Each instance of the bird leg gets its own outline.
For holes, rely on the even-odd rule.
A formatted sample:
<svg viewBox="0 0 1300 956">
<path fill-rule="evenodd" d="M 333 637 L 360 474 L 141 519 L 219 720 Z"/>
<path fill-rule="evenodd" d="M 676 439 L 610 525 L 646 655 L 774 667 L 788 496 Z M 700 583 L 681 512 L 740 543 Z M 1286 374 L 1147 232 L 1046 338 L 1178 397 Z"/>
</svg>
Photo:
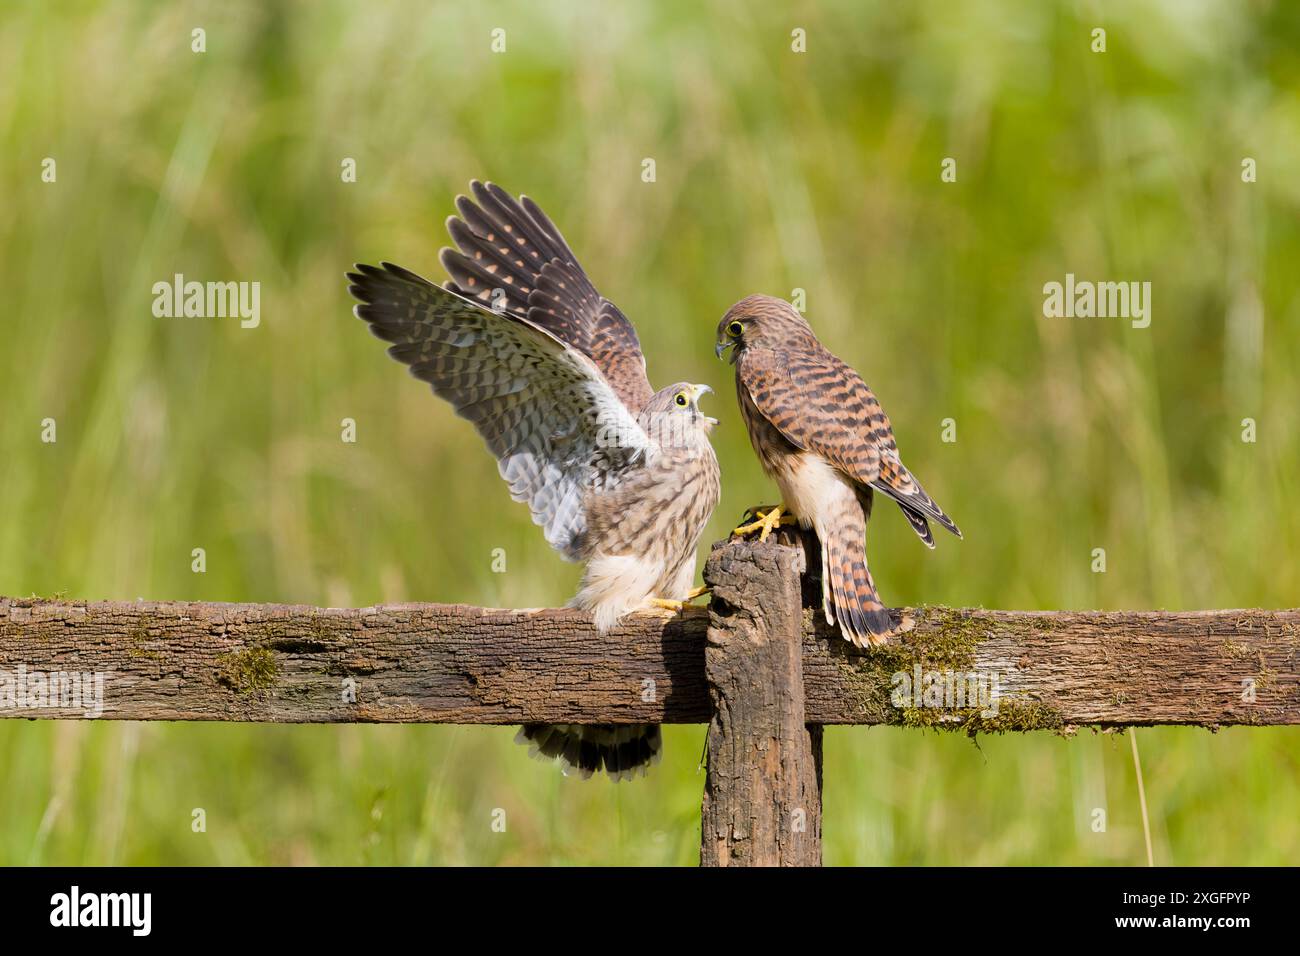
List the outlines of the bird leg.
<svg viewBox="0 0 1300 956">
<path fill-rule="evenodd" d="M 732 533 L 742 537 L 754 531 L 759 531 L 759 539 L 762 543 L 775 528 L 783 524 L 788 525 L 796 523 L 796 519 L 787 513 L 784 503 L 772 507 L 764 514 L 761 508 L 752 508 L 747 514 L 752 513 L 757 516 L 757 520 L 734 529 Z"/>
<path fill-rule="evenodd" d="M 689 604 L 693 599 L 706 595 L 711 595 L 712 589 L 706 586 L 701 586 L 693 589 L 681 600 L 655 598 L 650 600 L 649 605 L 668 610 L 680 610 Z"/>
<path fill-rule="evenodd" d="M 654 598 L 650 600 L 649 605 L 656 607 L 669 610 L 680 610 L 685 607 L 694 599 L 704 595 L 712 594 L 711 588 L 702 586 L 692 589 L 682 600 Z"/>
</svg>

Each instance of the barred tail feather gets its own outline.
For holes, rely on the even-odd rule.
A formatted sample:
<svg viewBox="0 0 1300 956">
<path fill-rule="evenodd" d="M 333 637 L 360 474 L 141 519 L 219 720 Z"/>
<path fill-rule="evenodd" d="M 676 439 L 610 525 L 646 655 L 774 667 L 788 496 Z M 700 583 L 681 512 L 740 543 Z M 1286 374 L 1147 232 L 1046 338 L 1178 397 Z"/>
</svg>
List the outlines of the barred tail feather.
<svg viewBox="0 0 1300 956">
<path fill-rule="evenodd" d="M 880 645 L 894 629 L 893 619 L 879 599 L 867 563 L 865 552 L 865 515 L 857 499 L 847 497 L 836 503 L 827 521 L 818 523 L 817 532 L 822 544 L 823 584 L 824 597 L 831 597 L 830 603 L 824 600 L 828 622 L 834 624 L 837 617 L 843 635 L 857 647 Z M 832 602 L 834 606 L 834 617 L 829 609 Z"/>
<path fill-rule="evenodd" d="M 572 770 L 586 779 L 603 770 L 615 780 L 630 779 L 639 774 L 644 775 L 649 766 L 660 759 L 662 748 L 661 727 L 651 724 L 613 725 L 525 724 L 520 728 L 515 741 L 529 746 L 531 755 L 540 759 L 554 759 L 560 762 L 566 774 Z"/>
</svg>

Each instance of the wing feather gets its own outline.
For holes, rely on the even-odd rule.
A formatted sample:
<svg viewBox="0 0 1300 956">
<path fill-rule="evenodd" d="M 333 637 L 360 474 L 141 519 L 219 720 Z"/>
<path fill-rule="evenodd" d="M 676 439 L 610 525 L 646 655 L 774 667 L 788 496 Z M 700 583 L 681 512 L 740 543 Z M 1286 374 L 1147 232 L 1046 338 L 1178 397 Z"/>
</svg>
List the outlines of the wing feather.
<svg viewBox="0 0 1300 956">
<path fill-rule="evenodd" d="M 934 544 L 925 519 L 930 517 L 960 538 L 960 530 L 902 464 L 889 420 L 873 393 L 855 370 L 821 347 L 794 349 L 784 354 L 768 349 L 747 348 L 738 360 L 739 373 L 755 408 L 795 447 L 818 454 L 853 479 L 885 493 L 898 502 L 915 531 L 928 546 Z"/>
<path fill-rule="evenodd" d="M 498 469 L 515 500 L 528 504 L 534 521 L 544 529 L 547 541 L 569 560 L 581 560 L 587 555 L 585 502 L 588 490 L 653 452 L 650 440 L 592 360 L 520 315 L 495 312 L 400 267 L 385 262 L 379 267 L 360 265 L 349 275 L 351 294 L 361 302 L 354 309 L 378 337 L 392 343 L 388 351 L 472 423 L 498 461 Z"/>
<path fill-rule="evenodd" d="M 769 349 L 747 348 L 738 359 L 738 371 L 754 406 L 784 437 L 799 449 L 816 453 L 856 480 L 871 485 L 880 475 L 880 449 L 869 429 L 862 428 L 863 412 L 870 402 L 879 408 L 870 392 L 857 376 L 845 377 L 831 364 L 805 352 L 778 353 Z"/>
<path fill-rule="evenodd" d="M 504 309 L 545 330 L 593 360 L 615 392 L 635 415 L 643 408 L 653 393 L 634 326 L 614 304 L 599 294 L 558 229 L 535 202 L 526 197 L 517 200 L 496 184 L 471 182 L 472 200 L 462 195 L 455 200 L 460 217 L 448 218 L 448 232 L 457 249 L 444 248 L 439 256 L 453 283 L 453 290 L 484 303 L 491 303 L 494 290 L 501 289 L 498 299 Z"/>
</svg>

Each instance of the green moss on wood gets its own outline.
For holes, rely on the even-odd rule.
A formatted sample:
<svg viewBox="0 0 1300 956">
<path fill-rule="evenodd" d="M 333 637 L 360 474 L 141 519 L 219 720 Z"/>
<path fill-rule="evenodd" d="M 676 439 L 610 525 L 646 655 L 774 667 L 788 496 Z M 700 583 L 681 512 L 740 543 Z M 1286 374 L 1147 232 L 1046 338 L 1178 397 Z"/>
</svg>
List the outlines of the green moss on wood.
<svg viewBox="0 0 1300 956">
<path fill-rule="evenodd" d="M 265 648 L 247 648 L 218 658 L 218 681 L 240 693 L 262 690 L 274 686 L 278 670 L 274 654 Z"/>
<path fill-rule="evenodd" d="M 140 646 L 146 642 L 153 639 L 146 626 L 139 624 L 132 624 L 127 630 L 125 635 L 126 649 L 127 656 L 133 659 L 142 659 L 157 660 L 162 659 L 164 655 L 158 650 Z"/>
<path fill-rule="evenodd" d="M 1061 713 L 1056 709 L 1037 701 L 1001 697 L 997 702 L 996 712 L 986 716 L 980 708 L 906 708 L 900 711 L 902 726 L 963 732 L 972 737 L 982 733 L 1024 732 L 1042 730 L 1062 731 L 1066 726 Z"/>
<path fill-rule="evenodd" d="M 931 726 L 975 732 L 1000 733 L 1015 730 L 1058 729 L 1064 725 L 1060 713 L 1037 702 L 1000 700 L 998 716 L 979 718 L 979 710 L 932 708 L 901 709 L 892 704 L 893 676 L 900 672 L 911 673 L 918 664 L 925 671 L 968 671 L 976 669 L 976 652 L 981 642 L 995 635 L 1021 641 L 1058 625 L 1048 617 L 1032 619 L 997 619 L 944 606 L 925 606 L 909 611 L 916 624 L 910 631 L 890 639 L 885 645 L 850 654 L 844 647 L 833 647 L 839 667 L 863 717 L 869 722 L 913 726 Z"/>
</svg>

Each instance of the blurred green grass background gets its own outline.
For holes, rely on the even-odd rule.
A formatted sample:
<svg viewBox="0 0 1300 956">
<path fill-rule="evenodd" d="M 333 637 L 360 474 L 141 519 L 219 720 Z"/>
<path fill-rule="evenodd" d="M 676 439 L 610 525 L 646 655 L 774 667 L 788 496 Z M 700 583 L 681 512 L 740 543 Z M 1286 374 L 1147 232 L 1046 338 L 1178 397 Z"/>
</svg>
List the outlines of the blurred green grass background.
<svg viewBox="0 0 1300 956">
<path fill-rule="evenodd" d="M 1019 608 L 1199 608 L 1300 605 L 1297 366 L 1300 361 L 1300 7 L 1285 3 L 808 2 L 780 11 L 746 3 L 658 4 L 6 3 L 0 10 L 0 260 L 6 294 L 0 369 L 0 594 L 354 604 L 414 600 L 520 607 L 564 603 L 577 581 L 509 496 L 473 431 L 392 362 L 351 313 L 342 272 L 355 261 L 391 260 L 434 277 L 453 197 L 478 176 L 535 197 L 559 224 L 599 288 L 637 322 L 655 384 L 684 379 L 714 383 L 725 496 L 705 541 L 722 536 L 744 507 L 775 496 L 752 456 L 711 337 L 718 316 L 745 293 L 807 291 L 807 315 L 828 346 L 861 370 L 890 412 L 906 461 L 966 533 L 928 553 L 890 508 L 871 525 L 871 563 L 886 601 Z M 0 864 L 694 863 L 697 856 L 703 727 L 669 728 L 665 762 L 632 786 L 571 779 L 527 757 L 506 728 L 97 724 L 0 721 Z M 1130 747 L 1117 736 L 966 738 L 890 729 L 830 729 L 826 747 L 826 861 L 843 864 L 1142 864 L 1145 853 Z M 1300 846 L 1300 731 L 1167 729 L 1139 731 L 1158 864 L 1293 864 Z M 1142 331 L 1119 319 L 1044 319 L 1042 286 L 1070 272 L 1082 279 L 1151 281 L 1154 321 Z M 154 319 L 151 286 L 179 272 L 192 279 L 261 281 L 261 328 L 221 319 Z M 940 183 L 942 158 L 958 160 L 958 182 Z M 340 442 L 342 418 L 357 420 L 358 443 Z M 192 548 L 207 549 L 207 573 L 190 572 Z M 1242 158 L 1257 159 L 1258 183 L 1241 182 Z M 57 444 L 40 442 L 42 419 L 57 420 Z M 190 52 L 192 28 L 206 29 L 207 53 Z M 1092 28 L 1107 29 L 1107 52 L 1090 51 Z M 40 181 L 43 158 L 57 159 L 57 183 Z M 357 159 L 358 182 L 341 182 L 343 158 Z M 492 549 L 505 548 L 508 573 L 491 572 Z M 791 52 L 792 29 L 807 30 L 807 53 Z M 1107 549 L 1107 573 L 1090 571 L 1095 547 Z M 1240 440 L 1245 417 L 1258 421 L 1258 442 Z M 506 30 L 506 53 L 490 51 L 492 29 Z M 192 809 L 206 811 L 207 833 L 191 832 Z M 956 420 L 957 442 L 940 441 L 943 419 Z M 640 180 L 645 157 L 656 159 L 657 182 Z"/>
</svg>

